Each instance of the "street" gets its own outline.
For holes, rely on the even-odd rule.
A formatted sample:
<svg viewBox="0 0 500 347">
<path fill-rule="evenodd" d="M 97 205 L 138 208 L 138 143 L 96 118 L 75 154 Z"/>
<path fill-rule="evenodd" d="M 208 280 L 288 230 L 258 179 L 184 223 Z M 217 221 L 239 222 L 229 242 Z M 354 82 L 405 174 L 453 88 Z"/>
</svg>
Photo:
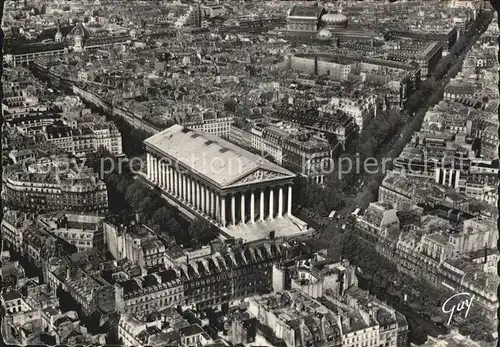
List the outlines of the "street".
<svg viewBox="0 0 500 347">
<path fill-rule="evenodd" d="M 393 139 L 380 150 L 377 159 L 380 164 L 378 173 L 383 171 L 382 158 L 397 158 L 400 154 L 400 150 L 410 141 L 413 134 L 413 129 L 419 128 L 423 121 L 427 110 L 442 100 L 445 88 L 452 78 L 459 72 L 467 54 L 472 47 L 479 38 L 481 33 L 477 32 L 466 47 L 455 65 L 451 67 L 444 77 L 439 82 L 439 87 L 426 100 L 415 114 L 411 120 L 405 123 L 393 137 Z M 342 211 L 343 214 L 348 215 L 358 207 L 366 208 L 371 203 L 364 198 L 368 195 L 368 187 L 364 186 L 362 191 L 355 198 L 351 197 L 346 197 L 346 206 Z M 371 177 L 368 173 L 360 177 L 363 182 L 369 181 Z M 388 163 L 386 170 L 391 170 L 392 163 Z M 382 183 L 380 180 L 379 185 Z"/>
<path fill-rule="evenodd" d="M 448 329 L 442 326 L 440 327 L 431 321 L 424 318 L 413 310 L 411 307 L 401 302 L 401 300 L 396 296 L 391 295 L 386 292 L 384 288 L 378 287 L 377 291 L 373 294 L 379 299 L 385 302 L 392 307 L 397 310 L 406 317 L 410 326 L 410 339 L 413 343 L 420 344 L 426 342 L 421 336 L 415 336 L 415 327 L 418 326 L 422 328 L 425 334 L 436 337 L 443 334 L 446 334 Z M 358 276 L 359 287 L 365 290 L 369 290 L 372 286 L 371 281 Z"/>
<path fill-rule="evenodd" d="M 443 97 L 445 87 L 450 81 L 460 70 L 467 53 L 479 37 L 481 33 L 477 33 L 473 38 L 460 56 L 456 64 L 452 66 L 443 78 L 439 81 L 439 85 L 429 98 L 428 97 L 413 117 L 402 126 L 394 136 L 391 141 L 381 148 L 377 156 L 379 164 L 382 158 L 397 158 L 404 147 L 412 138 L 414 130 L 420 128 L 428 109 L 439 102 Z M 369 181 L 373 176 L 365 174 L 359 177 L 360 186 L 353 189 L 354 194 L 344 197 L 345 204 L 344 208 L 336 212 L 339 218 L 329 222 L 327 226 L 322 228 L 319 239 L 317 240 L 318 244 L 328 249 L 329 255 L 340 254 L 340 243 L 343 232 L 350 232 L 349 223 L 351 213 L 357 208 L 365 209 L 371 203 L 366 197 L 370 195 L 369 189 L 373 188 L 363 184 Z M 374 295 L 381 300 L 385 301 L 404 315 L 405 315 L 410 325 L 413 335 L 417 327 L 422 328 L 425 334 L 436 336 L 446 333 L 447 329 L 444 327 L 439 327 L 429 319 L 424 318 L 407 305 L 401 302 L 397 296 L 390 295 L 382 288 L 378 287 Z M 363 279 L 359 275 L 359 285 L 361 289 L 369 290 L 373 283 L 369 280 Z M 412 342 L 419 344 L 425 342 L 425 338 L 421 336 L 410 336 Z M 392 162 L 388 164 L 386 169 L 390 170 Z M 346 229 L 341 229 L 344 224 L 348 225 Z M 383 177 L 377 184 L 381 185 Z M 380 173 L 383 166 L 379 166 Z"/>
</svg>

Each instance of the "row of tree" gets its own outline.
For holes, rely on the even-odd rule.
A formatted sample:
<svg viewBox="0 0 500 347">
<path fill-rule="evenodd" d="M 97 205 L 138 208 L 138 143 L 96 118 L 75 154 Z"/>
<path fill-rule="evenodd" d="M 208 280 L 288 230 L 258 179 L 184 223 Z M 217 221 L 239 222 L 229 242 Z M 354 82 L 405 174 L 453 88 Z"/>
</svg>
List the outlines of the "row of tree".
<svg viewBox="0 0 500 347">
<path fill-rule="evenodd" d="M 361 268 L 364 272 L 369 273 L 372 277 L 377 276 L 387 279 L 392 279 L 395 274 L 397 274 L 397 268 L 395 264 L 377 252 L 374 245 L 361 238 L 353 232 L 348 232 L 343 234 L 340 242 L 340 246 L 342 258 L 346 258 L 355 265 Z"/>
<path fill-rule="evenodd" d="M 359 186 L 366 173 L 364 163 L 367 158 L 375 158 L 379 153 L 380 148 L 390 142 L 402 124 L 399 110 L 390 109 L 385 112 L 381 112 L 363 129 L 358 138 L 349 143 L 345 153 L 334 162 L 334 166 L 325 176 L 324 186 L 299 180 L 295 187 L 301 202 L 302 206 L 321 215 L 327 215 L 331 211 L 343 208 L 345 204 L 344 197 L 354 193 L 354 189 Z M 381 174 L 376 174 L 377 181 L 373 183 L 368 182 L 369 190 L 364 192 L 366 201 L 372 201 L 376 198 Z M 377 170 L 377 165 L 367 166 L 371 162 L 366 161 L 367 165 L 366 169 L 371 173 Z"/>
<path fill-rule="evenodd" d="M 306 178 L 301 177 L 296 180 L 294 187 L 295 200 L 300 202 L 301 206 L 313 212 L 318 215 L 325 216 L 329 214 L 333 210 L 337 210 L 343 207 L 344 203 L 342 199 L 342 186 L 335 185 L 333 180 L 327 180 L 324 187 L 312 182 L 308 182 Z"/>
<path fill-rule="evenodd" d="M 463 336 L 468 336 L 475 341 L 479 341 L 494 342 L 495 340 L 493 333 L 495 333 L 497 327 L 483 314 L 482 314 L 478 308 L 473 305 L 471 311 L 467 317 L 462 321 L 458 325 L 459 331 Z"/>
<path fill-rule="evenodd" d="M 456 73 L 461 66 L 457 63 L 471 41 L 478 31 L 485 30 L 491 21 L 491 14 L 487 13 L 483 13 L 465 34 L 459 38 L 448 55 L 440 60 L 434 70 L 432 75 L 420 84 L 420 89 L 414 92 L 406 103 L 406 109 L 409 114 L 413 114 L 422 109 L 423 104 L 429 106 L 437 103 L 440 99 L 440 95 L 436 92 L 440 86 L 439 81 L 449 72 L 452 74 Z M 385 114 L 385 117 L 379 117 L 378 123 L 376 120 L 365 129 L 359 136 L 360 142 L 357 146 L 357 151 L 363 159 L 376 154 L 377 150 L 391 138 L 397 131 L 400 127 L 402 119 L 395 110 Z M 401 138 L 394 143 L 391 151 L 387 157 L 391 158 L 399 155 L 405 144 L 410 138 L 414 132 L 420 129 L 425 113 L 422 111 L 412 120 L 410 126 L 405 128 Z M 382 173 L 371 177 L 367 184 L 367 188 L 357 200 L 357 205 L 375 200 L 378 193 L 378 188 L 383 178 Z M 351 185 L 355 181 L 353 177 L 350 181 Z"/>
<path fill-rule="evenodd" d="M 97 152 L 87 156 L 87 165 L 100 173 L 104 173 L 101 177 L 106 183 L 108 192 L 109 208 L 111 214 L 118 215 L 125 219 L 135 213 L 139 218 L 141 223 L 145 224 L 157 232 L 175 238 L 178 243 L 186 247 L 206 245 L 218 235 L 209 224 L 203 220 L 198 219 L 190 223 L 183 218 L 178 210 L 170 205 L 154 190 L 150 188 L 138 177 L 134 177 L 131 168 L 126 164 L 122 164 L 118 171 L 119 160 L 103 148 L 99 148 Z"/>
<path fill-rule="evenodd" d="M 461 55 L 465 52 L 466 48 L 477 33 L 486 30 L 492 18 L 491 13 L 487 12 L 482 12 L 478 17 L 469 29 L 469 30 L 460 36 L 450 51 L 448 55 L 440 59 L 438 63 L 435 67 L 431 76 L 421 83 L 420 89 L 414 92 L 408 100 L 405 106 L 409 113 L 411 114 L 416 111 L 421 107 L 422 101 L 432 95 L 439 86 L 438 81 L 445 77 L 450 70 L 457 65 Z M 458 69 L 452 69 L 454 73 L 458 72 Z"/>
<path fill-rule="evenodd" d="M 375 156 L 380 148 L 391 140 L 397 132 L 397 131 L 402 124 L 402 122 L 399 110 L 395 109 L 390 109 L 378 115 L 362 129 L 357 142 L 357 154 L 358 152 L 362 161 L 367 158 Z"/>
<path fill-rule="evenodd" d="M 217 234 L 207 222 L 201 219 L 197 219 L 190 223 L 183 218 L 178 210 L 171 206 L 155 192 L 138 179 L 135 179 L 128 174 L 110 174 L 106 180 L 110 201 L 121 201 L 121 207 L 110 206 L 112 210 L 117 213 L 126 213 L 129 211 L 135 213 L 139 216 L 140 223 L 147 225 L 152 229 L 159 234 L 165 234 L 165 236 L 174 237 L 177 243 L 187 247 L 194 247 L 206 245 L 211 241 L 216 238 Z"/>
<path fill-rule="evenodd" d="M 122 136 L 122 150 L 130 157 L 141 155 L 143 155 L 145 152 L 143 144 L 144 140 L 151 136 L 150 133 L 142 129 L 134 127 L 125 121 L 122 117 L 116 116 L 112 116 L 108 115 L 109 120 L 113 121 L 119 129 Z"/>
<path fill-rule="evenodd" d="M 423 280 L 415 279 L 403 274 L 399 273 L 395 264 L 376 250 L 374 244 L 354 231 L 348 233 L 344 233 L 341 240 L 341 251 L 342 257 L 349 259 L 354 264 L 358 266 L 365 272 L 371 275 L 372 278 L 378 278 L 385 282 L 390 286 L 398 282 L 403 284 L 403 288 L 398 289 L 406 289 L 408 293 L 417 291 L 419 303 L 424 307 L 432 309 L 440 307 L 449 296 L 449 293 L 443 289 L 438 289 L 432 286 Z M 432 310 L 428 313 L 434 313 Z"/>
<path fill-rule="evenodd" d="M 385 282 L 388 286 L 408 293 L 411 301 L 416 302 L 420 312 L 424 312 L 432 316 L 442 316 L 444 322 L 449 318 L 442 315 L 441 308 L 451 294 L 447 289 L 436 287 L 421 279 L 416 279 L 398 272 L 397 267 L 394 263 L 376 251 L 375 246 L 355 232 L 343 233 L 340 242 L 341 255 L 355 265 L 360 267 L 364 273 L 370 274 L 372 279 L 379 279 L 379 282 Z M 468 316 L 459 323 L 453 322 L 453 325 L 459 328 L 460 333 L 476 341 L 483 341 L 492 342 L 494 339 L 492 334 L 496 328 L 484 315 L 479 307 L 473 305 Z M 415 334 L 420 335 L 424 332 L 413 329 Z M 396 282 L 402 283 L 402 286 L 393 284 Z"/>
</svg>

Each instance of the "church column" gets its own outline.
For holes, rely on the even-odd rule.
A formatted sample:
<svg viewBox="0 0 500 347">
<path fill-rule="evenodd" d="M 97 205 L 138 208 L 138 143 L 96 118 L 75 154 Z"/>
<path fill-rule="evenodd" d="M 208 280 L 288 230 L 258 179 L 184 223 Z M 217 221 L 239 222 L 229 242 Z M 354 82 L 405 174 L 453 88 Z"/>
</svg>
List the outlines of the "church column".
<svg viewBox="0 0 500 347">
<path fill-rule="evenodd" d="M 169 174 L 170 168 L 167 163 L 166 165 L 165 163 L 165 174 L 166 190 L 169 191 L 170 191 L 171 184 L 170 183 L 170 176 Z"/>
<path fill-rule="evenodd" d="M 254 223 L 255 219 L 255 199 L 254 192 L 252 189 L 251 193 L 250 204 L 250 215 L 251 223 Z"/>
<path fill-rule="evenodd" d="M 158 177 L 158 187 L 161 188 L 161 163 L 159 159 L 156 165 L 156 166 L 158 170 L 158 172 L 156 176 Z"/>
<path fill-rule="evenodd" d="M 194 186 L 194 181 L 192 177 L 190 177 L 189 182 L 189 189 L 190 199 L 189 201 L 191 206 L 194 206 L 195 196 L 194 197 L 195 193 Z"/>
<path fill-rule="evenodd" d="M 179 191 L 179 199 L 182 200 L 182 173 L 179 171 L 177 171 L 177 183 Z"/>
<path fill-rule="evenodd" d="M 161 169 L 160 171 L 160 169 L 161 163 L 159 158 L 157 158 L 156 161 L 156 181 L 159 187 L 160 184 Z"/>
<path fill-rule="evenodd" d="M 150 159 L 148 160 L 150 160 L 149 165 L 150 170 L 149 171 L 149 178 L 152 182 L 153 180 L 154 174 L 153 159 L 152 155 L 150 155 Z"/>
<path fill-rule="evenodd" d="M 163 181 L 163 164 L 161 160 L 158 163 L 158 184 L 162 189 L 165 184 L 165 181 Z"/>
<path fill-rule="evenodd" d="M 206 186 L 204 187 L 205 197 L 205 211 L 206 215 L 209 215 L 210 213 L 210 191 L 208 187 Z"/>
<path fill-rule="evenodd" d="M 195 182 L 193 178 L 194 177 L 190 177 L 189 182 L 190 201 L 191 206 L 195 207 L 195 185 L 194 187 Z"/>
<path fill-rule="evenodd" d="M 270 190 L 269 197 L 269 219 L 273 219 L 274 215 L 274 189 L 271 188 Z"/>
<path fill-rule="evenodd" d="M 158 171 L 159 171 L 158 168 L 158 158 L 154 158 L 154 174 L 155 172 L 154 182 L 158 184 L 158 176 L 159 178 Z"/>
<path fill-rule="evenodd" d="M 169 189 L 169 191 L 172 195 L 174 191 L 174 179 L 173 175 L 174 171 L 172 166 L 171 165 L 168 169 Z"/>
<path fill-rule="evenodd" d="M 147 165 L 147 178 L 151 180 L 151 175 L 152 177 L 151 170 L 151 154 L 149 153 L 147 153 L 147 159 L 146 157 L 147 161 L 146 159 Z"/>
<path fill-rule="evenodd" d="M 287 205 L 287 211 L 290 216 L 292 215 L 292 185 L 289 185 L 288 188 Z"/>
<path fill-rule="evenodd" d="M 151 169 L 152 174 L 151 181 L 155 182 L 155 178 L 156 174 L 155 169 L 156 171 L 155 162 L 156 161 L 153 155 L 151 160 L 152 164 L 152 171 Z"/>
<path fill-rule="evenodd" d="M 159 174 L 160 188 L 164 188 L 165 187 L 164 174 L 164 165 L 160 160 L 159 165 Z"/>
<path fill-rule="evenodd" d="M 243 191 L 241 194 L 241 223 L 244 224 L 245 224 L 245 195 Z"/>
<path fill-rule="evenodd" d="M 182 196 L 184 201 L 187 201 L 187 183 L 186 179 L 187 179 L 185 174 L 183 173 L 181 174 L 182 178 Z"/>
<path fill-rule="evenodd" d="M 156 167 L 156 182 L 158 187 L 161 187 L 161 179 L 160 168 L 161 164 L 157 158 Z"/>
<path fill-rule="evenodd" d="M 178 172 L 174 170 L 173 172 L 174 186 L 174 196 L 178 196 Z"/>
<path fill-rule="evenodd" d="M 178 192 L 178 196 L 181 201 L 183 197 L 182 180 L 182 175 L 180 171 L 177 171 L 177 176 Z"/>
<path fill-rule="evenodd" d="M 167 164 L 165 164 L 165 174 L 164 172 L 165 180 L 165 184 L 166 190 L 170 192 L 172 187 L 172 181 L 171 183 L 170 173 L 171 169 L 169 165 Z"/>
<path fill-rule="evenodd" d="M 213 201 L 211 199 L 211 193 L 210 189 L 207 188 L 206 191 L 206 214 L 211 217 L 211 206 L 213 203 Z"/>
<path fill-rule="evenodd" d="M 166 176 L 166 164 L 162 163 L 161 163 L 161 172 L 162 188 L 166 189 L 167 185 Z"/>
<path fill-rule="evenodd" d="M 209 216 L 210 214 L 210 191 L 208 187 L 206 187 L 205 190 L 205 210 L 207 215 Z"/>
<path fill-rule="evenodd" d="M 205 198 L 206 194 L 205 192 L 205 188 L 202 184 L 200 187 L 201 198 L 201 202 L 200 211 L 203 213 L 205 213 L 206 209 L 205 208 Z"/>
<path fill-rule="evenodd" d="M 162 165 L 159 159 L 157 162 L 157 183 L 158 187 L 162 188 L 161 187 L 162 181 L 161 182 L 162 177 L 161 172 L 161 165 Z"/>
<path fill-rule="evenodd" d="M 234 192 L 231 196 L 231 210 L 232 224 L 235 225 L 236 225 L 236 205 L 235 196 Z"/>
<path fill-rule="evenodd" d="M 180 172 L 181 171 L 176 171 L 177 183 L 177 195 L 181 200 L 182 198 L 182 176 Z"/>
<path fill-rule="evenodd" d="M 191 181 L 191 191 L 192 199 L 191 197 L 192 202 L 191 204 L 196 211 L 196 182 L 193 177 L 193 179 Z"/>
<path fill-rule="evenodd" d="M 264 221 L 265 205 L 265 195 L 264 188 L 261 188 L 260 195 L 260 220 L 263 221 Z"/>
<path fill-rule="evenodd" d="M 279 188 L 278 211 L 278 216 L 281 217 L 283 216 L 283 187 L 280 186 Z"/>
<path fill-rule="evenodd" d="M 158 159 L 154 157 L 153 158 L 153 171 L 154 173 L 153 182 L 158 183 Z"/>
<path fill-rule="evenodd" d="M 216 195 L 212 190 L 211 195 L 211 203 L 210 208 L 211 206 L 210 213 L 211 217 L 215 220 L 217 220 L 216 207 L 217 202 L 216 199 Z"/>
<path fill-rule="evenodd" d="M 196 186 L 196 207 L 199 212 L 201 210 L 200 205 L 201 207 L 201 187 L 199 183 L 197 181 Z"/>
<path fill-rule="evenodd" d="M 186 176 L 187 193 L 187 203 L 190 204 L 191 204 L 191 196 L 192 198 L 191 191 L 191 178 L 188 176 Z"/>
<path fill-rule="evenodd" d="M 222 226 L 226 227 L 226 203 L 225 205 L 226 200 L 226 196 L 222 196 L 220 197 L 221 201 L 221 208 L 220 206 L 221 214 L 221 222 Z"/>
<path fill-rule="evenodd" d="M 150 153 L 149 158 L 149 178 L 152 182 L 154 178 L 154 172 L 153 161 L 153 157 Z"/>
</svg>

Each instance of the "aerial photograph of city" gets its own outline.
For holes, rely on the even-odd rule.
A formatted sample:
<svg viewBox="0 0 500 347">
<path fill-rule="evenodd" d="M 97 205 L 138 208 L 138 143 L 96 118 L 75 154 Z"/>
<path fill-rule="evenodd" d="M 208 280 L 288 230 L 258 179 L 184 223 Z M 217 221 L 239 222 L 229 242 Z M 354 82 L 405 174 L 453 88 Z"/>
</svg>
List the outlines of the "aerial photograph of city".
<svg viewBox="0 0 500 347">
<path fill-rule="evenodd" d="M 496 347 L 498 342 L 498 252 L 499 119 L 499 21 L 493 0 L 334 0 L 313 1 L 237 0 L 2 0 L 1 34 L 2 124 L 0 346 L 66 345 L 176 347 Z"/>
</svg>

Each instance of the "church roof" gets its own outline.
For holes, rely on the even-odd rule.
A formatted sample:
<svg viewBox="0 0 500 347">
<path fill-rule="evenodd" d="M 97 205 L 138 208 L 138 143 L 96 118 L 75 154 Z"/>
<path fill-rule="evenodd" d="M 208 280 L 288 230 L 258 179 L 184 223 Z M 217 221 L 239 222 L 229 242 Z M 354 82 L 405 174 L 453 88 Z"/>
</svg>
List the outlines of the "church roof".
<svg viewBox="0 0 500 347">
<path fill-rule="evenodd" d="M 67 37 L 74 37 L 77 35 L 81 36 L 83 38 L 87 38 L 91 36 L 91 34 L 89 30 L 80 22 L 78 22 L 68 34 Z"/>
<path fill-rule="evenodd" d="M 294 178 L 295 174 L 263 158 L 225 140 L 217 136 L 188 129 L 180 125 L 175 125 L 143 141 L 146 145 L 179 161 L 181 165 L 186 166 L 199 175 L 211 181 L 216 185 L 222 188 L 260 182 Z M 167 158 L 164 163 L 168 163 Z"/>
<path fill-rule="evenodd" d="M 326 13 L 328 14 L 324 14 L 321 18 L 321 21 L 327 24 L 339 24 L 346 23 L 348 19 L 347 18 L 347 17 L 342 14 L 336 13 Z"/>
<path fill-rule="evenodd" d="M 58 30 L 58 27 L 53 27 L 55 28 L 44 29 L 38 37 L 38 40 L 53 39 L 56 34 Z M 59 29 L 63 36 L 64 36 L 68 35 L 73 28 L 74 27 L 66 26 L 61 26 Z"/>
<path fill-rule="evenodd" d="M 332 36 L 332 34 L 328 29 L 324 28 L 318 33 L 319 38 L 320 37 L 327 38 L 331 38 Z"/>
</svg>

